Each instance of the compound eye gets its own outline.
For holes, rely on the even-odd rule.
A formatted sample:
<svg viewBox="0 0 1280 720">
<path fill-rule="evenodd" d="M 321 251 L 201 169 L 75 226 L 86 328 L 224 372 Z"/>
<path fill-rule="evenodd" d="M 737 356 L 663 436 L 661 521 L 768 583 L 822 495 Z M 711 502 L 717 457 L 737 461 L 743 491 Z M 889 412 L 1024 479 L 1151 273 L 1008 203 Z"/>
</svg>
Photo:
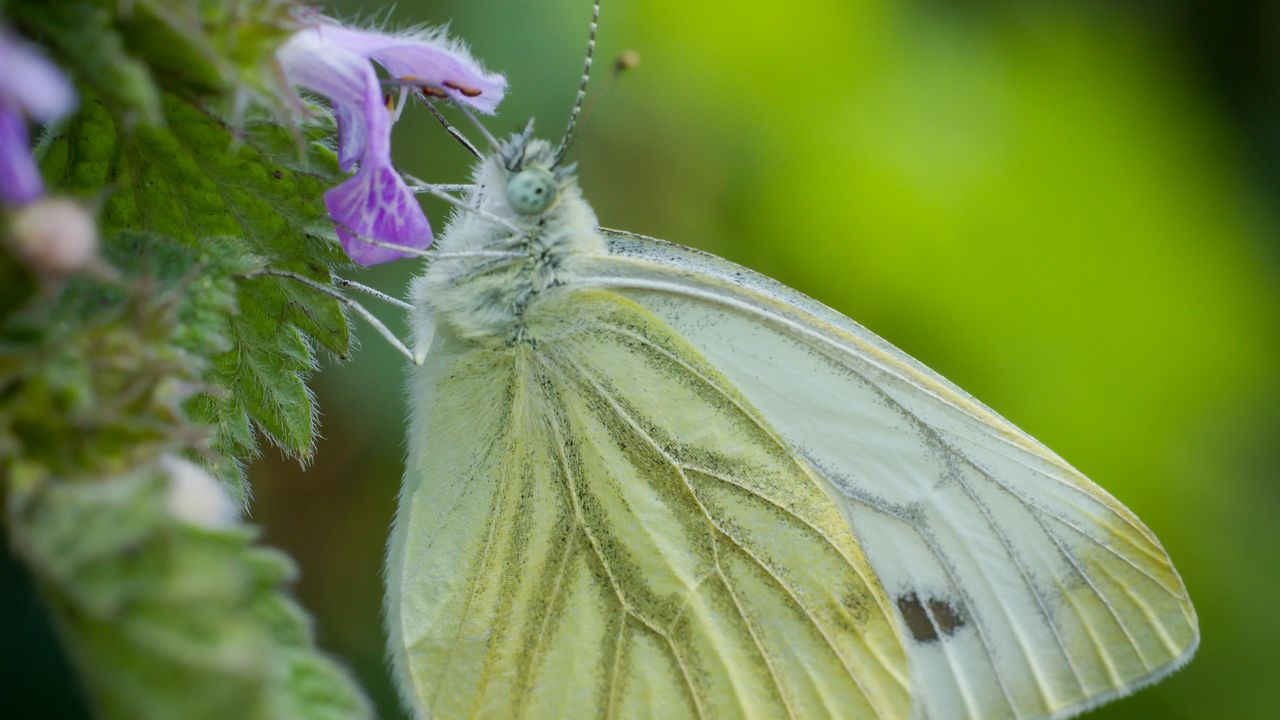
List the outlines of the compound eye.
<svg viewBox="0 0 1280 720">
<path fill-rule="evenodd" d="M 551 173 L 540 169 L 526 169 L 514 175 L 509 181 L 507 187 L 507 196 L 510 204 L 519 214 L 533 215 L 544 212 L 555 202 L 558 192 L 557 183 Z"/>
</svg>

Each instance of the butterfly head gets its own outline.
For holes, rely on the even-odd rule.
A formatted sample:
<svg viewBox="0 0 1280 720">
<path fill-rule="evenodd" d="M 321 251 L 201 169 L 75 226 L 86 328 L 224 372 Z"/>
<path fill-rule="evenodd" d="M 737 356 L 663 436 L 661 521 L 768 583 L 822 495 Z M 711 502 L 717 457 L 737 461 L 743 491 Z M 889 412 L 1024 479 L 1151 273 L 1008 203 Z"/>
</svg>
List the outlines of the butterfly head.
<svg viewBox="0 0 1280 720">
<path fill-rule="evenodd" d="M 565 188 L 572 183 L 576 164 L 561 166 L 556 148 L 547 142 L 532 137 L 533 124 L 532 119 L 520 133 L 515 134 L 503 144 L 499 151 L 502 164 L 507 171 L 506 198 L 512 210 L 521 216 L 534 217 L 542 215 L 555 206 Z"/>
<path fill-rule="evenodd" d="M 493 141 L 494 150 L 475 166 L 470 192 L 435 245 L 436 253 L 414 295 L 422 305 L 433 310 L 434 317 L 450 324 L 462 337 L 496 339 L 504 342 L 522 336 L 524 311 L 545 293 L 572 282 L 581 257 L 599 257 L 606 252 L 595 215 L 577 183 L 574 164 L 560 164 L 556 144 L 532 137 L 532 125 L 502 141 Z"/>
</svg>

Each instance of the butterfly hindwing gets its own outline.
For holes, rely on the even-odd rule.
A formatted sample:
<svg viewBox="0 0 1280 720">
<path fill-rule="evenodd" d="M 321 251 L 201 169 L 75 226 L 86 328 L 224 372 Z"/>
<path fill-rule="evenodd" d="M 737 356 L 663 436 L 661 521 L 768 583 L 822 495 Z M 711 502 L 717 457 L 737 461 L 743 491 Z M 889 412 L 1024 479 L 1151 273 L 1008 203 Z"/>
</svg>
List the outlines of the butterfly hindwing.
<svg viewBox="0 0 1280 720">
<path fill-rule="evenodd" d="M 393 645 L 406 694 L 423 717 L 908 717 L 908 672 L 901 627 L 895 610 L 816 469 L 793 451 L 725 376 L 654 314 L 614 293 L 588 290 L 564 293 L 530 308 L 527 343 L 468 343 L 442 324 L 414 390 L 414 441 L 388 568 Z"/>
<path fill-rule="evenodd" d="M 1066 717 L 1162 677 L 1190 657 L 1198 638 L 1195 615 L 1179 577 L 1153 534 L 1127 509 L 1047 449 L 953 385 L 846 318 L 773 281 L 719 259 L 649 239 L 614 232 L 608 258 L 583 263 L 582 284 L 617 290 L 657 315 L 741 393 L 795 453 L 815 468 L 844 513 L 897 614 L 910 667 L 914 717 Z"/>
</svg>

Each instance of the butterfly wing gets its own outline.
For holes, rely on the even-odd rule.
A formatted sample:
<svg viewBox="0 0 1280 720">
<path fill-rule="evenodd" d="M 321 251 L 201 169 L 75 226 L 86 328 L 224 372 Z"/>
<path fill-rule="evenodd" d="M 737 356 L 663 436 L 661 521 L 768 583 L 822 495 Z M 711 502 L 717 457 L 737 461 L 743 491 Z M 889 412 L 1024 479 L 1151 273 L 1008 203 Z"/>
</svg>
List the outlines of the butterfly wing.
<svg viewBox="0 0 1280 720">
<path fill-rule="evenodd" d="M 792 452 L 725 378 L 656 316 L 617 294 L 587 289 L 530 307 L 530 343 L 490 344 L 462 341 L 446 326 L 439 327 L 415 386 L 408 473 L 388 563 L 390 634 L 402 691 L 421 717 L 759 717 L 908 717 L 907 664 L 895 611 L 814 467 Z"/>
<path fill-rule="evenodd" d="M 654 314 L 694 348 L 797 455 L 814 468 L 843 513 L 895 611 L 909 665 L 912 714 L 918 717 L 1068 717 L 1163 677 L 1189 659 L 1198 641 L 1197 619 L 1182 582 L 1154 535 L 1127 509 L 1059 457 L 964 392 L 852 321 L 776 282 L 718 258 L 643 237 L 608 230 L 610 256 L 586 261 L 578 270 L 582 284 L 619 292 Z"/>
</svg>

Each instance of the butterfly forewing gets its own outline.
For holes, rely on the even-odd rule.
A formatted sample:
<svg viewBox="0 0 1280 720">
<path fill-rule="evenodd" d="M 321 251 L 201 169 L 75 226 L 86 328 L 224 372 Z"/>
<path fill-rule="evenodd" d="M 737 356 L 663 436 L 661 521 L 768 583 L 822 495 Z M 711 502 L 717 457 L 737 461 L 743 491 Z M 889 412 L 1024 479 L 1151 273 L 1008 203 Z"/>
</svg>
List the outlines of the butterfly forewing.
<svg viewBox="0 0 1280 720">
<path fill-rule="evenodd" d="M 425 715 L 437 717 L 908 717 L 908 664 L 897 614 L 816 469 L 795 452 L 724 375 L 652 313 L 612 292 L 579 291 L 537 304 L 528 318 L 530 343 L 468 345 L 442 326 L 415 389 L 416 438 L 389 567 L 396 654 L 411 702 Z"/>
<path fill-rule="evenodd" d="M 846 318 L 772 281 L 721 260 L 648 239 L 615 234 L 610 257 L 583 267 L 584 284 L 611 287 L 656 314 L 736 387 L 793 451 L 815 468 L 842 509 L 898 615 L 910 666 L 914 716 L 933 717 L 1065 717 L 1163 676 L 1189 658 L 1198 638 L 1194 612 L 1175 570 L 1152 533 L 1134 515 L 1065 462 L 968 395 Z"/>
</svg>

